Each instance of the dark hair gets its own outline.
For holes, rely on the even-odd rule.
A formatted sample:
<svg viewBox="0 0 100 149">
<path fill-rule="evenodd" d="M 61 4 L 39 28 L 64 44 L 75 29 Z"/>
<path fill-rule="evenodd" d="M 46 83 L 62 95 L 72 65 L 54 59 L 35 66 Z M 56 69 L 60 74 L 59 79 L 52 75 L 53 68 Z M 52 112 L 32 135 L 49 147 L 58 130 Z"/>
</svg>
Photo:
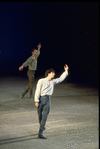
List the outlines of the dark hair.
<svg viewBox="0 0 100 149">
<path fill-rule="evenodd" d="M 31 51 L 31 53 L 35 51 L 37 49 L 33 48 Z"/>
<path fill-rule="evenodd" d="M 46 69 L 45 76 L 46 78 L 48 75 L 48 73 L 54 72 L 55 74 L 55 70 L 52 68 L 47 70 Z"/>
</svg>

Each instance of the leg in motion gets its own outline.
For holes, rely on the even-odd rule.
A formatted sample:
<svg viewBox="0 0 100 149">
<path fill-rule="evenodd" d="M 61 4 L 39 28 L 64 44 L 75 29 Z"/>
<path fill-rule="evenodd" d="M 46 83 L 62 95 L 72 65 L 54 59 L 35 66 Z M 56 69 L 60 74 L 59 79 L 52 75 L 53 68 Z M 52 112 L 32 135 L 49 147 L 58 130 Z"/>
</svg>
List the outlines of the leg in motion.
<svg viewBox="0 0 100 149">
<path fill-rule="evenodd" d="M 33 71 L 29 70 L 27 74 L 28 76 L 29 83 L 28 87 L 30 94 L 30 99 L 31 99 L 33 95 L 31 94 L 33 94 L 33 90 L 34 80 L 34 75 L 35 71 Z"/>
<path fill-rule="evenodd" d="M 21 95 L 20 98 L 22 99 L 28 91 L 28 89 L 27 87 Z"/>
</svg>

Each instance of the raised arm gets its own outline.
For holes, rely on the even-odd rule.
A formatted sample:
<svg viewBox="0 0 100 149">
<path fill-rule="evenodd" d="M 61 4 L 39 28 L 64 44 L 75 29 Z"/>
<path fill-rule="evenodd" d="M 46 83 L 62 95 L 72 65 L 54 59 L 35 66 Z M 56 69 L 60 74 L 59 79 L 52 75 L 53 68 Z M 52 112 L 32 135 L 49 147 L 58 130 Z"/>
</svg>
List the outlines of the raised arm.
<svg viewBox="0 0 100 149">
<path fill-rule="evenodd" d="M 37 49 L 38 47 L 36 58 L 37 56 L 37 59 L 40 54 L 41 43 L 40 43 L 37 45 Z"/>
<path fill-rule="evenodd" d="M 53 79 L 54 85 L 57 84 L 58 84 L 64 80 L 68 75 L 68 65 L 66 63 L 64 66 L 64 70 L 65 70 L 59 78 L 55 79 Z"/>
</svg>

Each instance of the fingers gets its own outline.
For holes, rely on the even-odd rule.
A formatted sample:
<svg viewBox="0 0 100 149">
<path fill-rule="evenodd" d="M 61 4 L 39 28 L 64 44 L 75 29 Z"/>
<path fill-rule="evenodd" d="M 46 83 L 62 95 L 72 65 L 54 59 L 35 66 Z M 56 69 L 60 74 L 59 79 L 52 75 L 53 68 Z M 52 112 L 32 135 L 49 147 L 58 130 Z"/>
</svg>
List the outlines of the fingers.
<svg viewBox="0 0 100 149">
<path fill-rule="evenodd" d="M 67 63 L 66 65 L 65 63 L 65 67 L 68 67 Z"/>
<path fill-rule="evenodd" d="M 41 43 L 38 44 L 41 45 Z"/>
<path fill-rule="evenodd" d="M 36 46 L 41 46 L 41 43 L 40 43 Z"/>
<path fill-rule="evenodd" d="M 66 63 L 65 66 L 68 66 Z"/>
<path fill-rule="evenodd" d="M 64 68 L 68 67 L 66 63 L 64 66 Z"/>
<path fill-rule="evenodd" d="M 19 67 L 19 71 L 23 70 L 23 68 L 21 67 Z"/>
<path fill-rule="evenodd" d="M 19 67 L 19 71 L 23 70 L 21 69 L 23 68 Z"/>
<path fill-rule="evenodd" d="M 36 108 L 40 107 L 39 106 L 39 104 L 37 103 L 35 103 Z"/>
<path fill-rule="evenodd" d="M 65 71 L 66 70 L 68 70 L 68 65 L 66 63 L 64 66 Z"/>
<path fill-rule="evenodd" d="M 20 66 L 19 68 L 19 72 L 21 70 Z"/>
<path fill-rule="evenodd" d="M 23 65 L 19 67 L 19 71 L 23 70 Z"/>
</svg>

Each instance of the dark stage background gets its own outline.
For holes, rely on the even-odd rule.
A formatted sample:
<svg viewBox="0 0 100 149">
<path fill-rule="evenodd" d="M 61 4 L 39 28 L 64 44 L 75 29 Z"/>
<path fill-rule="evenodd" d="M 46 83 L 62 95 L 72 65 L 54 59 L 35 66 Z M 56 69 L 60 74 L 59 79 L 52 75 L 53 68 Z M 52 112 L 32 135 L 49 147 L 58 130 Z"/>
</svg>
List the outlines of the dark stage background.
<svg viewBox="0 0 100 149">
<path fill-rule="evenodd" d="M 99 34 L 98 32 L 99 26 L 98 21 L 99 23 L 99 4 L 96 2 L 0 2 L 0 77 L 9 76 L 26 76 L 27 68 L 20 72 L 19 73 L 18 67 L 22 65 L 31 54 L 30 52 L 32 48 L 36 47 L 39 42 L 42 44 L 41 53 L 38 59 L 38 63 L 37 70 L 35 76 L 39 77 L 44 75 L 46 69 L 50 68 L 54 68 L 56 71 L 56 76 L 62 73 L 64 64 L 67 63 L 69 67 L 69 75 L 67 81 L 71 82 L 82 83 L 95 86 L 98 86 L 99 78 L 99 73 L 98 69 L 99 65 L 99 42 L 98 38 Z"/>
</svg>

